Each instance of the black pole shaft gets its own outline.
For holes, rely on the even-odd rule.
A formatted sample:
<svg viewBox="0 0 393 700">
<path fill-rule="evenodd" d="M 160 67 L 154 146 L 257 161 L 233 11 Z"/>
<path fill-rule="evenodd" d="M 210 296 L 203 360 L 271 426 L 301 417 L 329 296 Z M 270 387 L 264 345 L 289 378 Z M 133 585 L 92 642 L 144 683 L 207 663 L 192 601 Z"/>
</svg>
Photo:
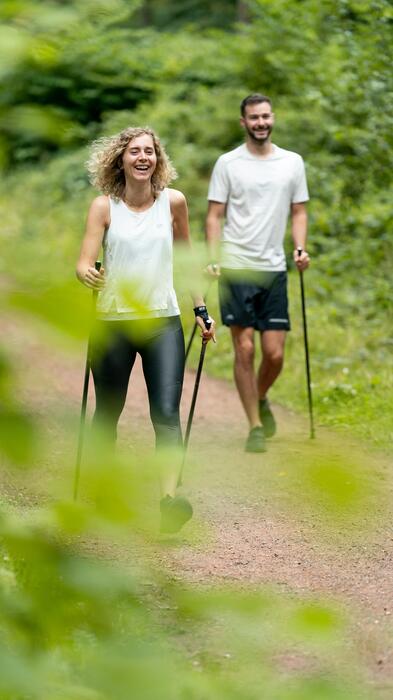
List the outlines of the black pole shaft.
<svg viewBox="0 0 393 700">
<path fill-rule="evenodd" d="M 303 275 L 303 271 L 299 269 L 302 308 L 303 328 L 305 353 L 306 375 L 307 385 L 308 401 L 310 425 L 310 438 L 315 439 L 315 434 L 313 412 L 312 392 L 311 385 L 311 375 L 309 355 L 307 324 L 306 311 L 304 282 Z"/>
<path fill-rule="evenodd" d="M 184 449 L 187 450 L 193 419 L 197 397 L 198 394 L 201 376 L 204 360 L 206 348 L 206 344 L 207 343 L 203 342 L 198 366 L 196 376 L 192 399 L 186 429 L 184 441 Z"/>
<path fill-rule="evenodd" d="M 88 393 L 90 370 L 90 350 L 88 347 L 85 370 L 82 401 L 80 418 L 78 442 L 77 454 L 75 466 L 74 482 L 73 497 L 75 501 L 77 498 L 80 472 L 80 468 L 84 439 L 84 430 L 85 424 Z"/>
<path fill-rule="evenodd" d="M 203 367 L 207 341 L 202 340 L 202 344 L 198 366 L 195 381 L 189 414 L 186 427 L 185 435 L 183 443 L 183 457 L 178 479 L 178 485 L 181 485 L 189 440 L 195 409 Z"/>
<path fill-rule="evenodd" d="M 91 361 L 91 345 L 90 338 L 89 336 L 87 348 L 85 369 L 83 391 L 81 407 L 77 452 L 74 477 L 73 498 L 77 501 L 80 473 L 80 468 L 83 449 L 84 437 L 85 432 L 86 412 L 88 395 Z M 95 315 L 98 292 L 94 289 L 92 296 L 92 301 L 91 318 L 93 319 Z M 101 267 L 101 263 L 97 261 L 95 265 L 96 270 L 99 271 Z"/>
<path fill-rule="evenodd" d="M 185 353 L 185 362 L 187 362 L 188 356 L 194 339 L 198 324 L 195 321 L 193 328 L 193 329 L 188 342 Z"/>
</svg>

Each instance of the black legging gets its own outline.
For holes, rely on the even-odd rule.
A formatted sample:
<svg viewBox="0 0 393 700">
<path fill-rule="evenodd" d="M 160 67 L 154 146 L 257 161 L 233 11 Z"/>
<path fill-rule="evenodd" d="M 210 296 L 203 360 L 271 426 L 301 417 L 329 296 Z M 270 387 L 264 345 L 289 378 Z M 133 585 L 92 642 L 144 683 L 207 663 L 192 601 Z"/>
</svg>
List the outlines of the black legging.
<svg viewBox="0 0 393 700">
<path fill-rule="evenodd" d="M 125 403 L 130 374 L 136 358 L 136 353 L 140 354 L 149 398 L 150 414 L 156 437 L 156 446 L 181 445 L 182 441 L 179 410 L 183 381 L 185 360 L 183 332 L 179 315 L 175 317 L 132 321 L 97 321 L 92 336 L 91 366 L 94 379 L 96 398 L 96 408 L 93 420 L 93 428 L 103 426 L 109 439 L 115 441 L 117 424 Z"/>
</svg>

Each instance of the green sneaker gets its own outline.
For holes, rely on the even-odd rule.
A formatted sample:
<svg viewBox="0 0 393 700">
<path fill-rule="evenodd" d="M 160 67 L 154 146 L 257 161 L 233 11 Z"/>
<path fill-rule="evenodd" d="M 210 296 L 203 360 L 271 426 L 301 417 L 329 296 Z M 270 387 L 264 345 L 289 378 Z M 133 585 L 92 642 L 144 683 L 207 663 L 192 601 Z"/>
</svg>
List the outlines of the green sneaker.
<svg viewBox="0 0 393 700">
<path fill-rule="evenodd" d="M 264 430 L 262 426 L 258 426 L 250 430 L 246 443 L 245 447 L 245 451 L 248 452 L 260 453 L 266 451 L 265 438 L 264 434 Z"/>
<path fill-rule="evenodd" d="M 160 502 L 160 511 L 161 515 L 160 532 L 163 533 L 175 533 L 179 531 L 188 520 L 190 520 L 193 514 L 193 509 L 189 501 L 185 497 L 177 496 L 173 497 L 166 495 Z"/>
<path fill-rule="evenodd" d="M 276 432 L 276 422 L 273 414 L 270 408 L 269 402 L 267 398 L 259 400 L 259 416 L 264 429 L 264 431 L 266 438 L 272 437 Z"/>
</svg>

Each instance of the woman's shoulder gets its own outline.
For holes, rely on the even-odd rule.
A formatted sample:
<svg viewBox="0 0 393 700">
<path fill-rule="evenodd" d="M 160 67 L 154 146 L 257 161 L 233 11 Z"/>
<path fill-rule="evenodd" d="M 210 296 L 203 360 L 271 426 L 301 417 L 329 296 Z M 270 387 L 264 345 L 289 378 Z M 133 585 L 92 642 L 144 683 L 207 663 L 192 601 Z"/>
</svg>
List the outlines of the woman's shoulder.
<svg viewBox="0 0 393 700">
<path fill-rule="evenodd" d="M 90 212 L 106 222 L 110 219 L 110 197 L 107 195 L 99 195 L 92 200 L 90 207 Z"/>
<path fill-rule="evenodd" d="M 98 197 L 94 197 L 94 198 L 91 204 L 93 207 L 93 205 L 99 209 L 107 207 L 109 207 L 109 203 L 110 197 L 108 194 L 99 194 Z"/>
<path fill-rule="evenodd" d="M 184 194 L 180 191 L 176 189 L 171 188 L 167 188 L 168 195 L 170 204 L 175 207 L 180 206 L 186 204 L 186 198 Z"/>
<path fill-rule="evenodd" d="M 109 209 L 109 203 L 110 199 L 109 195 L 107 195 L 101 194 L 103 195 L 99 195 L 92 200 L 91 206 L 97 209 L 98 210 L 102 210 Z"/>
</svg>

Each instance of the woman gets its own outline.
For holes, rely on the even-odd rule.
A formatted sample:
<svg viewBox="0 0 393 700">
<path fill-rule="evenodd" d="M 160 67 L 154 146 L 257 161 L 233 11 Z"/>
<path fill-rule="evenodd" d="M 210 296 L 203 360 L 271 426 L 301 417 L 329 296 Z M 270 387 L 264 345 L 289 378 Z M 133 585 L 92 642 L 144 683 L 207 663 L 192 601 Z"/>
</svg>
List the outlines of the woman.
<svg viewBox="0 0 393 700">
<path fill-rule="evenodd" d="M 92 365 L 96 396 L 96 409 L 93 421 L 94 426 L 104 425 L 112 441 L 116 440 L 116 427 L 125 402 L 129 378 L 137 353 L 141 355 L 157 447 L 178 446 L 182 443 L 179 412 L 184 370 L 184 340 L 173 282 L 172 262 L 173 242 L 190 243 L 187 204 L 183 193 L 167 187 L 176 174 L 156 134 L 148 128 L 129 128 L 111 137 L 101 139 L 94 143 L 88 166 L 92 184 L 104 193 L 92 202 L 88 215 L 86 229 L 77 266 L 77 277 L 88 288 L 100 291 L 97 307 L 96 333 L 105 339 L 103 348 L 93 350 Z M 176 532 L 192 515 L 192 507 L 186 498 L 176 495 L 179 467 L 168 467 L 161 473 L 161 532 Z M 208 330 L 204 324 L 209 318 L 203 298 L 197 295 L 193 298 L 196 320 L 206 341 L 214 337 L 214 325 Z M 99 273 L 94 267 L 102 245 L 104 252 L 104 263 Z"/>
</svg>

